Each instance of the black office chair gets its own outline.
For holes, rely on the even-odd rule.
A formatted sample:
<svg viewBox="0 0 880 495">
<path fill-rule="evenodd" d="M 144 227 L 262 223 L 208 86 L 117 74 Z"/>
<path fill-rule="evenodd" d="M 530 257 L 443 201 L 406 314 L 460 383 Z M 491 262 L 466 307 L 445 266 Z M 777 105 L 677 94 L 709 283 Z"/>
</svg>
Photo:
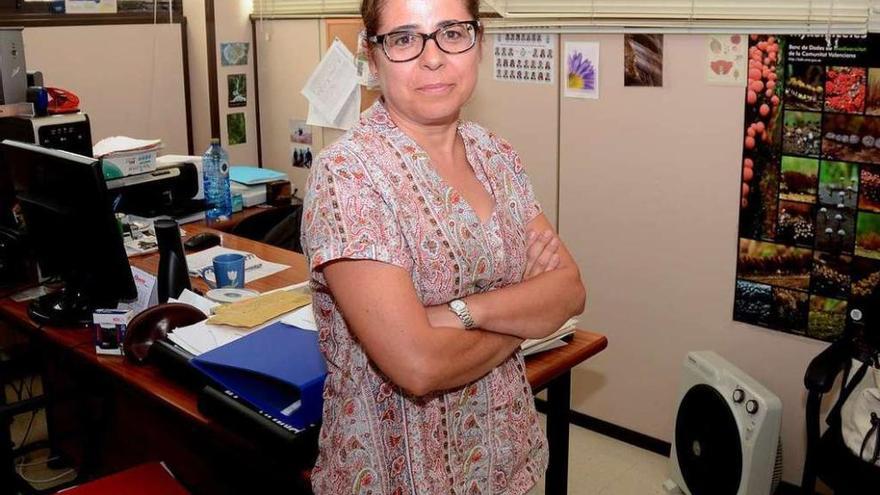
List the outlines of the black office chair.
<svg viewBox="0 0 880 495">
<path fill-rule="evenodd" d="M 302 213 L 302 205 L 289 205 L 281 207 L 268 208 L 241 221 L 231 230 L 232 234 L 297 252 L 302 254 L 302 248 L 300 240 Z"/>
<path fill-rule="evenodd" d="M 879 290 L 871 302 L 865 304 L 864 325 L 851 324 L 844 335 L 812 360 L 805 373 L 805 385 L 808 391 L 806 414 L 807 436 L 806 456 L 801 487 L 804 494 L 814 495 L 817 477 L 833 490 L 836 495 L 841 495 L 873 493 L 880 489 L 880 467 L 864 461 L 850 451 L 844 442 L 842 435 L 840 410 L 836 407 L 831 410 L 826 418 L 828 428 L 825 433 L 820 435 L 820 409 L 823 396 L 831 391 L 839 374 L 843 373 L 843 383 L 847 382 L 852 371 L 852 358 L 868 359 L 880 348 L 880 292 Z"/>
</svg>

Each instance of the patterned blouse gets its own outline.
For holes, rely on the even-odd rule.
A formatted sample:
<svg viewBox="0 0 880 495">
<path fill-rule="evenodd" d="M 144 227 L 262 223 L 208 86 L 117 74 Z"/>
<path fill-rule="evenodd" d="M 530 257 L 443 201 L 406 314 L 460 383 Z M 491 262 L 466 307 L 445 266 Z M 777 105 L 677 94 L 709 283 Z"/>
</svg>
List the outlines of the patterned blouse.
<svg viewBox="0 0 880 495">
<path fill-rule="evenodd" d="M 517 352 L 484 377 L 464 387 L 418 398 L 405 394 L 372 363 L 349 330 L 324 280 L 322 265 L 341 258 L 377 260 L 407 269 L 422 303 L 427 306 L 520 282 L 526 261 L 525 226 L 541 211 L 518 155 L 507 142 L 475 124 L 462 121 L 457 129 L 465 144 L 467 160 L 497 205 L 484 224 L 467 202 L 435 172 L 425 152 L 393 123 L 380 99 L 353 129 L 321 153 L 309 176 L 303 223 L 303 246 L 309 261 L 320 347 L 328 365 L 318 461 L 311 477 L 315 494 L 492 494 L 523 495 L 544 475 L 547 462 L 546 438 L 538 421 L 521 354 Z"/>
</svg>

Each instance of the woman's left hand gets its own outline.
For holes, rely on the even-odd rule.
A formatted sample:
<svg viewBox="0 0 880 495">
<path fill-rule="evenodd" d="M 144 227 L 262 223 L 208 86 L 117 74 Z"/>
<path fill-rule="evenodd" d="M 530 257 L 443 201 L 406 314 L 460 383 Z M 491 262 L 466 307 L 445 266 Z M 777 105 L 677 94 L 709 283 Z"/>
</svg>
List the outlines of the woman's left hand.
<svg viewBox="0 0 880 495">
<path fill-rule="evenodd" d="M 530 230 L 528 234 L 527 259 L 523 280 L 526 280 L 545 272 L 554 270 L 560 266 L 560 256 L 558 252 L 560 241 L 558 237 L 550 230 L 545 230 L 539 234 L 535 230 Z"/>
</svg>

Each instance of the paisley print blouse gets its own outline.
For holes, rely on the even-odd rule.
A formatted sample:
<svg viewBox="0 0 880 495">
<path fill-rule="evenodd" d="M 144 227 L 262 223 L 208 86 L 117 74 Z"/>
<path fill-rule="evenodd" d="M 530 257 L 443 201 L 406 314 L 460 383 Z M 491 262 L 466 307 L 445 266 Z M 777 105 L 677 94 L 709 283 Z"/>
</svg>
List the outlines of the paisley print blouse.
<svg viewBox="0 0 880 495">
<path fill-rule="evenodd" d="M 521 281 L 526 259 L 525 226 L 541 211 L 517 154 L 507 142 L 470 122 L 460 122 L 458 131 L 465 144 L 467 158 L 480 182 L 494 198 L 496 205 L 490 217 L 483 223 L 465 200 L 436 173 L 423 149 L 394 124 L 380 99 L 353 129 L 319 155 L 308 182 L 303 223 L 303 246 L 309 261 L 320 347 L 328 366 L 318 462 L 311 478 L 315 494 L 492 494 L 523 495 L 545 472 L 547 460 L 546 438 L 540 427 L 521 355 L 517 353 L 484 377 L 461 388 L 418 398 L 407 395 L 374 366 L 350 331 L 324 281 L 322 266 L 341 258 L 375 260 L 398 266 L 410 272 L 416 292 L 424 305 L 436 305 L 477 292 L 488 291 Z"/>
</svg>

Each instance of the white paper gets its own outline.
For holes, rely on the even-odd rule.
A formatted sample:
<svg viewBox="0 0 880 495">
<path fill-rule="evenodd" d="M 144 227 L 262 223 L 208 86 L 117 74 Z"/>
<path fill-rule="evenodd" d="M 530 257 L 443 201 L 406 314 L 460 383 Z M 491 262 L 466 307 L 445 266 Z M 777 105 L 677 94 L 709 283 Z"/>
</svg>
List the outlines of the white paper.
<svg viewBox="0 0 880 495">
<path fill-rule="evenodd" d="M 245 256 L 245 282 L 256 280 L 274 274 L 290 267 L 289 266 L 277 263 L 269 262 L 261 259 L 252 253 L 230 249 L 219 246 L 217 246 L 192 254 L 185 256 L 190 275 L 202 277 L 211 284 L 215 283 L 213 268 L 213 258 L 222 254 L 240 254 Z"/>
<path fill-rule="evenodd" d="M 282 322 L 289 325 L 298 327 L 306 330 L 317 331 L 317 324 L 314 317 L 312 304 L 308 304 L 308 305 L 291 312 L 281 318 Z"/>
<path fill-rule="evenodd" d="M 122 136 L 113 136 L 102 139 L 93 146 L 93 157 L 100 158 L 113 153 L 123 153 L 135 151 L 144 151 L 157 149 L 161 148 L 162 143 L 161 139 L 154 139 L 150 140 L 138 139 Z"/>
<path fill-rule="evenodd" d="M 213 312 L 214 308 L 220 305 L 220 304 L 210 300 L 187 289 L 184 290 L 177 299 L 169 298 L 169 302 L 177 302 L 191 305 L 202 311 L 206 316 L 210 316 Z"/>
<path fill-rule="evenodd" d="M 748 35 L 739 34 L 706 35 L 706 79 L 709 84 L 736 86 L 745 86 L 747 73 L 747 68 Z"/>
<path fill-rule="evenodd" d="M 562 80 L 565 85 L 564 90 L 564 96 L 577 98 L 594 99 L 599 99 L 599 60 L 600 46 L 598 42 L 565 42 L 565 57 L 559 62 L 562 66 Z"/>
<path fill-rule="evenodd" d="M 136 314 L 150 307 L 158 304 L 158 288 L 156 282 L 156 277 L 136 267 L 131 267 L 132 274 L 137 290 L 137 298 L 134 302 L 119 303 L 117 309 L 130 309 Z"/>
<path fill-rule="evenodd" d="M 168 338 L 173 342 L 179 345 L 194 355 L 199 355 L 214 349 L 220 346 L 234 341 L 250 333 L 252 330 L 223 325 L 206 324 L 207 320 L 203 320 L 192 325 L 178 328 L 168 334 Z"/>
<path fill-rule="evenodd" d="M 317 126 L 348 130 L 357 123 L 360 116 L 361 96 L 360 89 L 356 87 L 348 97 L 338 116 L 335 120 L 325 118 L 317 108 L 310 104 L 307 124 Z"/>
<path fill-rule="evenodd" d="M 351 53 L 338 38 L 331 46 L 307 82 L 301 92 L 321 115 L 330 121 L 336 121 L 353 90 L 358 88 L 357 70 Z"/>
<path fill-rule="evenodd" d="M 73 13 L 78 14 L 86 13 L 90 14 L 99 13 L 117 13 L 117 0 L 65 0 L 65 13 L 69 14 Z"/>
<path fill-rule="evenodd" d="M 499 81 L 549 85 L 555 85 L 556 35 L 540 33 L 501 33 L 494 36 L 494 80 Z"/>
</svg>

